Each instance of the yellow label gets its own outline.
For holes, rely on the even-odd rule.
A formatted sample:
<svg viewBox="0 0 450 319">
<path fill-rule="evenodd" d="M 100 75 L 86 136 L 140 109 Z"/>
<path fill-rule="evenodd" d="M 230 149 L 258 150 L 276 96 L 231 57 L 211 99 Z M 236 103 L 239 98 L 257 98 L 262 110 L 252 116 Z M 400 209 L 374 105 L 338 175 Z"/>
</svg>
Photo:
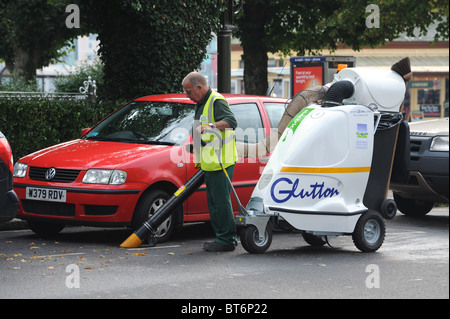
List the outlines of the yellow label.
<svg viewBox="0 0 450 319">
<path fill-rule="evenodd" d="M 185 185 L 182 185 L 174 194 L 175 196 L 179 196 L 179 194 L 180 194 L 186 189 Z"/>
</svg>

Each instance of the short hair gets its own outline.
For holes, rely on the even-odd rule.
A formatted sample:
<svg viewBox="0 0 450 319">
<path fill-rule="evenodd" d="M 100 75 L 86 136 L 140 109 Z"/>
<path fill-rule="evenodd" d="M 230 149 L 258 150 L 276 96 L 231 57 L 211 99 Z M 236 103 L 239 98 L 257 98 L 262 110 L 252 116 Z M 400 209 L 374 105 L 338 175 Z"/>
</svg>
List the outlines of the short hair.
<svg viewBox="0 0 450 319">
<path fill-rule="evenodd" d="M 198 72 L 191 72 L 184 78 L 182 83 L 185 83 L 185 81 L 189 81 L 191 84 L 195 86 L 200 85 L 205 87 L 209 84 L 207 84 L 207 80 L 205 76 Z"/>
</svg>

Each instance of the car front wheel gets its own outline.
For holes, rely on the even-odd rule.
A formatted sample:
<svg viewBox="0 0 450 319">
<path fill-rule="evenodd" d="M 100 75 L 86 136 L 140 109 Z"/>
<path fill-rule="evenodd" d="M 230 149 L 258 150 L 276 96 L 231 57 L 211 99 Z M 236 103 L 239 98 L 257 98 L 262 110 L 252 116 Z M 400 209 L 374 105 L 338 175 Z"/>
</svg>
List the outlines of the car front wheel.
<svg viewBox="0 0 450 319">
<path fill-rule="evenodd" d="M 162 190 L 153 190 L 143 195 L 145 196 L 141 199 L 136 208 L 131 227 L 135 230 L 139 229 L 143 224 L 146 221 L 150 218 L 166 203 L 170 196 L 166 191 Z M 156 230 L 156 238 L 158 243 L 166 242 L 171 236 L 174 230 L 175 226 L 175 221 L 174 214 L 171 214 Z"/>
<path fill-rule="evenodd" d="M 34 221 L 28 220 L 30 221 L 27 221 L 28 226 L 33 232 L 42 237 L 45 238 L 53 237 L 54 236 L 61 232 L 65 227 L 65 225 L 63 224 L 51 222 L 39 221 Z"/>
</svg>

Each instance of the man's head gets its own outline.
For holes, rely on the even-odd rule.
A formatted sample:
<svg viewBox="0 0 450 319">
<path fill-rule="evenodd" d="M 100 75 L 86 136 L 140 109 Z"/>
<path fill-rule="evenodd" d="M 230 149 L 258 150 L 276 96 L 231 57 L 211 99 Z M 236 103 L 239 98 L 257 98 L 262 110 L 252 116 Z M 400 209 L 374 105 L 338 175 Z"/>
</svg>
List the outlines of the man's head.
<svg viewBox="0 0 450 319">
<path fill-rule="evenodd" d="M 183 79 L 182 84 L 188 98 L 190 98 L 193 102 L 197 103 L 201 101 L 205 96 L 209 89 L 209 87 L 206 78 L 201 73 L 195 72 L 191 72 Z"/>
</svg>

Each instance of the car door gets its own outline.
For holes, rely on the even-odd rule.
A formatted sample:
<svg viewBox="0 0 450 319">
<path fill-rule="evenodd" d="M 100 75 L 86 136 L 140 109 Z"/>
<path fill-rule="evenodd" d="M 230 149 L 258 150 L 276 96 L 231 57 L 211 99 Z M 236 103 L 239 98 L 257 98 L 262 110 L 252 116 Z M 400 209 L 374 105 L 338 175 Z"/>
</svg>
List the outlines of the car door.
<svg viewBox="0 0 450 319">
<path fill-rule="evenodd" d="M 236 103 L 230 102 L 230 106 L 236 118 L 238 125 L 237 129 L 235 130 L 237 143 L 256 143 L 264 138 L 266 134 L 266 129 L 263 124 L 260 109 L 256 101 Z M 235 166 L 233 177 L 233 184 L 242 204 L 246 205 L 255 186 L 258 180 L 265 163 L 261 163 L 257 158 L 244 158 L 240 155 Z M 197 215 L 197 217 L 190 216 L 187 220 L 203 220 L 208 215 L 208 208 L 206 202 L 206 197 L 205 184 L 200 189 L 189 198 L 187 202 L 187 215 Z M 188 176 L 194 175 L 195 171 L 193 163 L 193 154 L 189 155 Z M 237 212 L 237 202 L 232 194 L 232 199 L 233 209 Z"/>
<path fill-rule="evenodd" d="M 250 102 L 231 104 L 230 106 L 236 118 L 238 125 L 237 129 L 235 131 L 236 143 L 240 144 L 244 143 L 257 143 L 264 139 L 268 131 L 268 127 L 264 125 L 264 123 L 260 107 L 255 100 L 255 102 Z M 238 195 L 242 205 L 246 206 L 257 182 L 266 163 L 260 161 L 260 159 L 253 156 L 245 158 L 240 155 L 234 169 L 233 182 L 234 187 Z M 234 210 L 237 211 L 237 203 L 233 195 L 232 200 Z"/>
<path fill-rule="evenodd" d="M 271 127 L 276 128 L 284 111 L 285 104 L 272 102 L 266 106 L 262 104 L 257 99 L 254 101 L 238 102 L 230 101 L 230 106 L 237 120 L 238 126 L 235 132 L 237 143 L 258 143 L 271 133 Z M 258 158 L 252 157 L 246 158 L 239 156 L 238 161 L 235 166 L 233 177 L 233 185 L 238 195 L 242 205 L 246 206 L 264 168 L 269 158 L 265 155 Z M 206 196 L 205 185 L 204 185 L 187 200 L 187 208 L 186 212 L 189 217 L 185 220 L 203 220 L 208 218 L 208 208 L 206 202 Z M 192 176 L 196 170 L 193 163 L 193 156 L 191 153 L 188 157 L 187 175 Z M 231 195 L 234 212 L 238 210 L 236 201 L 233 194 Z"/>
</svg>

